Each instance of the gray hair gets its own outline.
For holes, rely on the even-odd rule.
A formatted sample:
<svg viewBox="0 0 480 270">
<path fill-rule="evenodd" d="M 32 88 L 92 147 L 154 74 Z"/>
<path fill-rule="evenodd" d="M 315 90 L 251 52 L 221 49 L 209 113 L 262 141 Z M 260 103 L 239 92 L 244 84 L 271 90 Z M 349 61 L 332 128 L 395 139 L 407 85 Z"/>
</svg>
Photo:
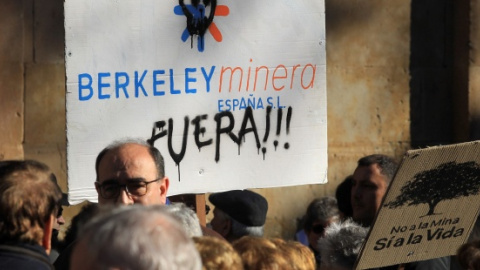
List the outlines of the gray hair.
<svg viewBox="0 0 480 270">
<path fill-rule="evenodd" d="M 246 235 L 253 236 L 262 237 L 264 233 L 264 226 L 247 226 L 239 222 L 232 218 L 231 217 L 232 224 L 231 233 L 233 237 L 238 238 L 239 238 Z"/>
<path fill-rule="evenodd" d="M 313 224 L 317 221 L 321 221 L 326 222 L 333 218 L 339 218 L 340 214 L 337 203 L 337 199 L 334 197 L 328 196 L 326 197 L 318 198 L 313 200 L 309 205 L 306 212 L 305 219 L 304 228 L 307 232 L 311 231 Z"/>
<path fill-rule="evenodd" d="M 221 213 L 221 218 L 225 220 L 230 220 L 231 222 L 231 232 L 230 230 L 231 237 L 237 239 L 242 237 L 243 236 L 251 236 L 262 237 L 264 233 L 264 226 L 248 226 L 241 223 L 236 220 L 223 211 L 219 209 L 217 209 L 218 213 Z"/>
<path fill-rule="evenodd" d="M 186 270 L 198 270 L 202 268 L 201 258 L 191 238 L 187 237 L 180 225 L 166 210 L 164 205 L 153 205 L 149 206 L 137 205 L 104 208 L 101 213 L 86 224 L 81 233 L 80 239 L 85 242 L 88 248 L 87 252 L 99 269 L 109 269 L 114 266 L 122 269 L 157 270 L 161 269 Z"/>
<path fill-rule="evenodd" d="M 172 214 L 181 224 L 186 234 L 190 237 L 199 237 L 203 235 L 202 232 L 199 220 L 196 214 L 193 210 L 183 203 L 173 203 L 165 208 L 168 212 Z"/>
<path fill-rule="evenodd" d="M 97 156 L 95 166 L 97 177 L 98 173 L 99 165 L 101 161 L 105 154 L 112 150 L 119 148 L 127 144 L 135 144 L 145 146 L 148 150 L 156 166 L 157 172 L 157 178 L 161 178 L 165 177 L 165 166 L 164 159 L 162 155 L 159 150 L 145 140 L 138 138 L 126 138 L 124 139 L 116 140 L 104 148 Z"/>
<path fill-rule="evenodd" d="M 353 269 L 356 260 L 361 250 L 364 241 L 368 233 L 369 228 L 361 226 L 350 219 L 348 219 L 343 222 L 333 223 L 326 228 L 325 235 L 324 237 L 319 239 L 318 245 L 321 256 L 321 262 L 322 266 L 331 267 L 338 267 L 350 269 Z"/>
</svg>

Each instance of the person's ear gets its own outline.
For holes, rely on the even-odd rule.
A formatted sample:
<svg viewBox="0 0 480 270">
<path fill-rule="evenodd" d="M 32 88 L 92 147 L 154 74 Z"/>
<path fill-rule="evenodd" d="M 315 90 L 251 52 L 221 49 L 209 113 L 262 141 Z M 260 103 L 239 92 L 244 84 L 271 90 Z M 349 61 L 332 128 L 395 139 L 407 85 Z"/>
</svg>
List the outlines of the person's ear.
<svg viewBox="0 0 480 270">
<path fill-rule="evenodd" d="M 56 219 L 54 215 L 52 214 L 45 224 L 44 229 L 44 235 L 42 241 L 42 245 L 45 249 L 47 254 L 50 254 L 51 248 L 51 241 L 53 226 L 56 221 Z"/>
<path fill-rule="evenodd" d="M 163 201 L 166 201 L 167 194 L 169 186 L 169 179 L 166 175 L 161 181 L 160 186 L 159 184 L 160 191 L 160 195 Z"/>
<path fill-rule="evenodd" d="M 100 194 L 100 186 L 99 182 L 95 182 L 95 184 L 94 182 L 95 188 L 97 192 L 97 194 Z"/>
<path fill-rule="evenodd" d="M 226 218 L 223 222 L 219 232 L 226 240 L 229 235 L 231 231 L 232 225 L 232 221 L 230 219 Z"/>
</svg>

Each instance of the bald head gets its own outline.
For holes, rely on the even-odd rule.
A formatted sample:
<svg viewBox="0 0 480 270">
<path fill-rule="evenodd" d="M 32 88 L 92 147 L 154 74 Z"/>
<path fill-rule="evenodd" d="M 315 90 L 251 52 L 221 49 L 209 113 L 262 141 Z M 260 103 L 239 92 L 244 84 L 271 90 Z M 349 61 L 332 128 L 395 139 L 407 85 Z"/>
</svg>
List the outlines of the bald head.
<svg viewBox="0 0 480 270">
<path fill-rule="evenodd" d="M 136 141 L 125 141 L 110 145 L 103 150 L 97 157 L 96 166 L 97 180 L 95 184 L 98 194 L 98 200 L 100 204 L 105 204 L 110 203 L 127 205 L 137 203 L 145 205 L 160 204 L 165 204 L 169 184 L 169 180 L 164 174 L 164 167 L 163 158 L 157 149 L 148 145 L 148 144 Z M 133 192 L 138 186 L 142 186 L 146 190 L 141 192 L 141 196 Z M 114 192 L 106 193 L 113 190 Z"/>
</svg>

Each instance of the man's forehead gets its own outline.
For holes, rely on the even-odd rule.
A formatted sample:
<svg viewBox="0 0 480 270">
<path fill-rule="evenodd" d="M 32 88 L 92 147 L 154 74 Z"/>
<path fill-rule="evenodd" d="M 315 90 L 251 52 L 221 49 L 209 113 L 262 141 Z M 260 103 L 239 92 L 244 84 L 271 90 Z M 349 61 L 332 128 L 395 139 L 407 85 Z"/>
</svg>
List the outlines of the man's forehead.
<svg viewBox="0 0 480 270">
<path fill-rule="evenodd" d="M 140 145 L 128 145 L 128 146 L 112 149 L 106 153 L 104 157 L 101 159 L 98 172 L 100 177 L 111 177 L 113 176 L 106 176 L 112 174 L 123 174 L 135 177 L 145 177 L 152 173 L 156 175 L 157 173 L 157 168 L 154 160 L 147 147 Z M 129 175 L 132 173 L 136 175 Z"/>
<path fill-rule="evenodd" d="M 131 144 L 127 144 L 110 150 L 106 153 L 104 157 L 99 164 L 105 163 L 109 163 L 114 164 L 117 166 L 121 166 L 129 163 L 134 164 L 138 162 L 149 161 L 154 162 L 153 158 L 150 153 L 147 147 L 142 145 Z"/>
<path fill-rule="evenodd" d="M 381 169 L 378 164 L 372 164 L 368 166 L 358 166 L 355 171 L 352 178 L 356 181 L 366 181 L 371 180 L 372 176 L 376 178 L 380 177 L 385 181 L 387 181 L 386 177 L 383 173 L 382 175 Z"/>
<path fill-rule="evenodd" d="M 129 157 L 130 156 L 147 156 L 151 157 L 148 147 L 144 145 L 130 143 L 128 144 L 122 145 L 116 148 L 111 150 L 112 153 L 116 154 L 116 155 Z"/>
</svg>

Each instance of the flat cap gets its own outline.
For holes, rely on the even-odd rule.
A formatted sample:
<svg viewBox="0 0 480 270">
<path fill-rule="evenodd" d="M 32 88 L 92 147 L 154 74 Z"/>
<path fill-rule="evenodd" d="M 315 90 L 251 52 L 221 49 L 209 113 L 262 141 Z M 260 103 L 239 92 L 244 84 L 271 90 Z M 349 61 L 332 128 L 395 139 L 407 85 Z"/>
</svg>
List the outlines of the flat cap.
<svg viewBox="0 0 480 270">
<path fill-rule="evenodd" d="M 265 224 L 266 216 L 268 209 L 268 201 L 262 196 L 254 192 L 247 190 L 234 190 L 230 191 L 211 194 L 209 197 L 210 202 L 216 207 L 237 221 L 247 226 L 262 226 Z"/>
</svg>

